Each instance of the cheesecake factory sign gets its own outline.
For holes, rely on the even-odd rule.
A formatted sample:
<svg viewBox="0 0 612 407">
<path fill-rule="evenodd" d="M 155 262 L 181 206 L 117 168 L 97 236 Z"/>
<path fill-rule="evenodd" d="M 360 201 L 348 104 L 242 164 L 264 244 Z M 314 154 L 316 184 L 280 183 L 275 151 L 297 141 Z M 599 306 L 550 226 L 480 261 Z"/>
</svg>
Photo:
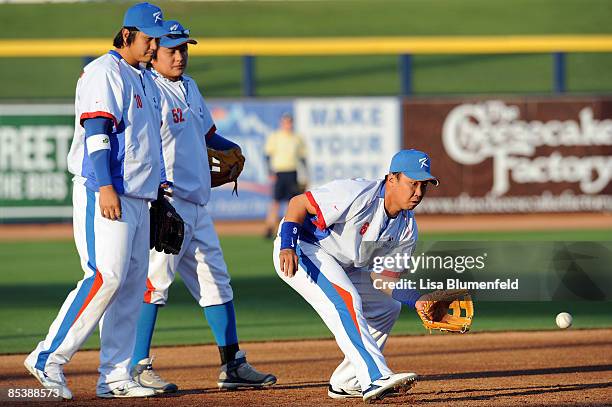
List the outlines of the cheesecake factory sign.
<svg viewBox="0 0 612 407">
<path fill-rule="evenodd" d="M 612 101 L 540 100 L 527 100 L 505 101 L 494 100 L 461 103 L 429 102 L 407 102 L 404 107 L 405 146 L 427 150 L 432 157 L 433 173 L 441 179 L 441 188 L 431 190 L 429 196 L 422 204 L 421 212 L 441 213 L 555 212 L 562 211 L 611 211 L 612 205 Z"/>
</svg>

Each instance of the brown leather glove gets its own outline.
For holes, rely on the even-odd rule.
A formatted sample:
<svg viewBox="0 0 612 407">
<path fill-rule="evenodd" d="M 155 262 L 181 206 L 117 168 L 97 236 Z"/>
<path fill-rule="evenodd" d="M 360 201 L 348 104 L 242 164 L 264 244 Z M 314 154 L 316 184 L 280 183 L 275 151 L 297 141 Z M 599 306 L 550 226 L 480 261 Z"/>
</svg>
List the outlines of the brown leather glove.
<svg viewBox="0 0 612 407">
<path fill-rule="evenodd" d="M 230 182 L 234 182 L 234 192 L 237 192 L 237 180 L 243 169 L 245 161 L 245 158 L 242 154 L 240 148 L 234 148 L 222 151 L 208 148 L 208 154 L 211 178 L 211 187 L 216 187 Z"/>
<path fill-rule="evenodd" d="M 421 319 L 425 328 L 430 330 L 437 330 L 458 333 L 464 333 L 470 330 L 474 312 L 472 299 L 467 290 L 439 290 L 422 296 L 417 303 L 417 313 Z"/>
</svg>

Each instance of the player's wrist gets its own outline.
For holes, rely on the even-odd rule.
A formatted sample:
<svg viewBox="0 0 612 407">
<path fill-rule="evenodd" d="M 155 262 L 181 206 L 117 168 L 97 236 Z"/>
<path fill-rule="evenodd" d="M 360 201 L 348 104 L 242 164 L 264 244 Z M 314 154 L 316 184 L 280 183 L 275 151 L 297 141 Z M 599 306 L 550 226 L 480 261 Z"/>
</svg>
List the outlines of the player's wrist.
<svg viewBox="0 0 612 407">
<path fill-rule="evenodd" d="M 417 308 L 417 302 L 422 299 L 422 295 L 417 290 L 411 289 L 406 289 L 394 288 L 391 294 L 392 298 L 406 306 L 410 308 Z"/>
<path fill-rule="evenodd" d="M 298 237 L 301 231 L 301 225 L 296 222 L 286 221 L 281 225 L 280 232 L 281 243 L 280 248 L 282 250 L 287 249 L 296 250 Z"/>
<path fill-rule="evenodd" d="M 114 188 L 112 184 L 113 183 L 105 185 L 100 185 L 99 187 L 99 191 L 100 193 L 107 192 L 115 192 Z"/>
</svg>

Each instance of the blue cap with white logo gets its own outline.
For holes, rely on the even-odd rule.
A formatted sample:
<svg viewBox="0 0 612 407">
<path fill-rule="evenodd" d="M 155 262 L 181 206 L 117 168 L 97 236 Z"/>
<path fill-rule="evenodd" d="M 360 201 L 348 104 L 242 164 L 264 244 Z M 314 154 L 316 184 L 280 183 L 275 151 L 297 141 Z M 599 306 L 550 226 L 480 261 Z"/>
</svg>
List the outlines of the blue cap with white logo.
<svg viewBox="0 0 612 407">
<path fill-rule="evenodd" d="M 431 161 L 427 154 L 417 150 L 410 149 L 406 150 L 402 150 L 395 154 L 392 159 L 389 170 L 390 173 L 400 172 L 404 173 L 407 177 L 417 181 L 429 181 L 436 186 L 439 185 L 438 179 L 431 174 Z"/>
<path fill-rule="evenodd" d="M 174 20 L 168 20 L 163 23 L 164 28 L 170 33 L 168 35 L 160 39 L 160 46 L 167 48 L 174 48 L 182 45 L 186 43 L 193 44 L 197 44 L 196 40 L 189 38 L 190 30 L 184 28 L 178 21 Z"/>
<path fill-rule="evenodd" d="M 128 9 L 125 14 L 123 24 L 124 27 L 134 27 L 149 36 L 154 38 L 158 38 L 166 35 L 170 32 L 163 26 L 163 14 L 161 8 L 149 3 L 145 2 L 136 4 Z"/>
</svg>

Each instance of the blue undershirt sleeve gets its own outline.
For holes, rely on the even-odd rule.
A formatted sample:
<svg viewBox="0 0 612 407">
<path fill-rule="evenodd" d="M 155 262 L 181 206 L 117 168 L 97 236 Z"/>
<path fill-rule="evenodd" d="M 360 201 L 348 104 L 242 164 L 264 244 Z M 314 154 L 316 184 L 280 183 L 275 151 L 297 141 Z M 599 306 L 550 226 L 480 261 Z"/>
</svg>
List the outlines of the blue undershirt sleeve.
<svg viewBox="0 0 612 407">
<path fill-rule="evenodd" d="M 93 166 L 98 186 L 112 185 L 112 179 L 110 171 L 110 136 L 112 132 L 112 128 L 113 124 L 112 120 L 104 117 L 95 117 L 84 121 L 83 126 L 85 130 L 85 140 L 88 154 Z"/>
<path fill-rule="evenodd" d="M 212 136 L 209 137 L 206 141 L 207 146 L 216 150 L 222 151 L 227 150 L 234 148 L 239 148 L 239 146 L 231 141 L 221 136 L 215 132 Z"/>
</svg>

